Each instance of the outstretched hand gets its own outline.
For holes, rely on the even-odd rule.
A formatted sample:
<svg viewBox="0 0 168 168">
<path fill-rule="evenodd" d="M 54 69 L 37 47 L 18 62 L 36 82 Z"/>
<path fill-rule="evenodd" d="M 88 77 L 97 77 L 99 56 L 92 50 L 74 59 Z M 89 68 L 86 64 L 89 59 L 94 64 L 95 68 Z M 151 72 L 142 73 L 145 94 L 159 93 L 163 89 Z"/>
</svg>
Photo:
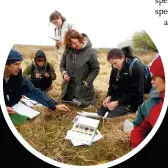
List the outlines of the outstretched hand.
<svg viewBox="0 0 168 168">
<path fill-rule="evenodd" d="M 70 110 L 66 105 L 62 104 L 63 105 L 56 105 L 56 109 L 61 111 L 65 111 L 70 112 Z"/>
</svg>

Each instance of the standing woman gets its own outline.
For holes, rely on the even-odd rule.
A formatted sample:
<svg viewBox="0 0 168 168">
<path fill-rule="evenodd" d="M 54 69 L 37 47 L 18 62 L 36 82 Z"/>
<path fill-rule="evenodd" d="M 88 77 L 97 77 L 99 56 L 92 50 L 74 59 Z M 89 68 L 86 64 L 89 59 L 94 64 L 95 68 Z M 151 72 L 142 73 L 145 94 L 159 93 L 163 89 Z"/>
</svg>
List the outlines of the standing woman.
<svg viewBox="0 0 168 168">
<path fill-rule="evenodd" d="M 55 11 L 50 15 L 49 19 L 52 24 L 56 27 L 55 30 L 55 34 L 56 46 L 58 50 L 59 48 L 58 55 L 58 61 L 61 61 L 64 50 L 63 40 L 64 40 L 65 33 L 69 30 L 74 29 L 74 25 L 67 22 L 65 17 L 61 16 L 63 15 L 61 14 L 57 11 Z"/>
<path fill-rule="evenodd" d="M 66 101 L 72 101 L 78 105 L 78 106 L 82 106 L 93 105 L 96 103 L 95 91 L 94 88 L 93 83 L 98 74 L 100 69 L 98 60 L 97 59 L 96 51 L 92 48 L 92 46 L 91 42 L 88 37 L 84 34 L 80 34 L 80 33 L 74 30 L 69 30 L 66 34 L 64 42 L 65 44 L 65 51 L 62 58 L 60 65 L 60 70 L 64 80 L 62 87 L 62 93 L 61 98 Z"/>
</svg>

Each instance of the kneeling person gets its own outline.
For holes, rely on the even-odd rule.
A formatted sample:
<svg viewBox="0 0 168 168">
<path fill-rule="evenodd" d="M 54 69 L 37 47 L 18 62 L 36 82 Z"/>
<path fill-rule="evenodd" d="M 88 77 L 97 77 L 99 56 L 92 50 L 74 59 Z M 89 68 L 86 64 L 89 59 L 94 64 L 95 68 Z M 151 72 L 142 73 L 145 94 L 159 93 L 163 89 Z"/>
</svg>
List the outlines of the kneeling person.
<svg viewBox="0 0 168 168">
<path fill-rule="evenodd" d="M 127 55 L 125 54 L 123 50 L 116 48 L 111 50 L 108 54 L 107 59 L 112 66 L 111 77 L 110 75 L 109 86 L 107 96 L 107 97 L 103 102 L 103 103 L 102 107 L 98 110 L 98 114 L 103 117 L 107 111 L 108 113 L 107 118 L 111 118 L 123 115 L 130 113 L 136 112 L 137 109 L 139 105 L 143 102 L 144 84 L 144 80 L 145 72 L 143 64 L 139 61 L 135 62 L 132 68 L 132 75 L 129 74 L 129 68 L 130 64 L 133 60 L 135 58 L 132 54 L 132 52 L 130 47 L 130 52 L 131 54 Z"/>
<path fill-rule="evenodd" d="M 24 95 L 31 99 L 36 101 L 47 107 L 52 110 L 59 109 L 57 110 L 70 111 L 68 107 L 64 105 L 59 105 L 51 98 L 42 91 L 39 89 L 34 87 L 32 83 L 24 77 L 22 76 L 21 65 L 23 58 L 21 54 L 15 50 L 12 49 L 9 54 L 4 71 L 3 89 L 4 93 L 4 98 L 7 109 L 9 114 L 10 114 L 14 113 L 12 109 L 12 106 L 18 103 L 22 97 L 22 95 Z"/>
<path fill-rule="evenodd" d="M 38 50 L 35 55 L 35 58 L 33 63 L 31 64 L 24 70 L 23 74 L 27 79 L 31 81 L 36 88 L 40 88 L 42 91 L 46 91 L 51 85 L 53 80 L 57 79 L 56 78 L 55 70 L 54 69 L 52 65 L 48 62 L 47 61 L 45 53 L 41 50 Z"/>
</svg>

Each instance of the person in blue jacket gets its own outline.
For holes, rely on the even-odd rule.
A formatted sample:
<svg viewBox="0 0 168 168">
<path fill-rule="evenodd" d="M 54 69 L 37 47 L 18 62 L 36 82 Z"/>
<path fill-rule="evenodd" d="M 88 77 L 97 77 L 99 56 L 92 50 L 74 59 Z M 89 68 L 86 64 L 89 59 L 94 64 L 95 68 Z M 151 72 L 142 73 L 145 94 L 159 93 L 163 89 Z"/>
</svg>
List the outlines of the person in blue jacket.
<svg viewBox="0 0 168 168">
<path fill-rule="evenodd" d="M 13 49 L 12 48 L 8 56 L 5 67 L 4 72 L 3 80 L 3 84 L 4 98 L 8 113 L 11 114 L 16 113 L 12 110 L 12 106 L 18 103 L 22 97 L 22 95 L 24 95 L 29 98 L 38 102 L 45 106 L 54 111 L 54 110 L 69 111 L 70 111 L 68 107 L 63 104 L 59 105 L 51 98 L 44 92 L 37 88 L 35 88 L 33 84 L 28 80 L 24 77 L 22 75 L 21 65 L 23 60 L 23 56 L 17 51 Z"/>
</svg>

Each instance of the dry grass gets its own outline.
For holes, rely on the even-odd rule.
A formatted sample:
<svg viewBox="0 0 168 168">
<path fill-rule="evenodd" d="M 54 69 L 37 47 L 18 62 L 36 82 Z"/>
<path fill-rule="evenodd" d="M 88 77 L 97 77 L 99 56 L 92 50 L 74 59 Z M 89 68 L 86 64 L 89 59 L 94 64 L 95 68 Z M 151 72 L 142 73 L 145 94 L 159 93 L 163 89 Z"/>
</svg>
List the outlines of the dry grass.
<svg viewBox="0 0 168 168">
<path fill-rule="evenodd" d="M 68 130 L 72 125 L 72 121 L 75 115 L 71 113 L 61 112 L 50 112 L 47 108 L 43 107 L 33 107 L 37 110 L 41 112 L 41 113 L 38 117 L 26 122 L 22 125 L 15 126 L 19 132 L 29 144 L 35 148 L 38 151 L 52 159 L 59 161 L 63 163 L 74 165 L 95 165 L 108 162 L 116 159 L 124 155 L 130 151 L 129 144 L 129 135 L 125 134 L 122 130 L 123 122 L 128 118 L 134 119 L 135 114 L 131 114 L 124 116 L 115 118 L 104 122 L 100 122 L 99 130 L 103 134 L 104 138 L 94 143 L 90 146 L 84 146 L 74 147 L 69 141 L 64 139 Z M 56 59 L 56 51 L 54 47 L 26 46 L 20 46 L 18 45 L 14 47 L 21 52 L 24 56 L 26 58 L 23 63 L 23 70 L 29 62 L 30 63 L 37 48 L 42 48 L 46 54 L 49 61 L 53 63 L 57 76 L 57 80 L 53 84 L 54 87 L 48 93 L 48 95 L 57 100 L 61 92 L 61 85 L 62 79 L 58 67 L 58 63 Z M 95 111 L 101 106 L 103 98 L 105 98 L 108 87 L 108 82 L 111 69 L 109 64 L 106 60 L 106 55 L 102 53 L 98 55 L 98 59 L 100 63 L 101 70 L 98 76 L 94 82 L 97 94 L 97 103 L 94 108 L 85 110 L 86 111 Z M 71 111 L 76 112 L 82 110 L 78 108 L 71 105 L 70 107 Z M 151 60 L 151 56 L 144 56 L 141 58 Z"/>
</svg>

